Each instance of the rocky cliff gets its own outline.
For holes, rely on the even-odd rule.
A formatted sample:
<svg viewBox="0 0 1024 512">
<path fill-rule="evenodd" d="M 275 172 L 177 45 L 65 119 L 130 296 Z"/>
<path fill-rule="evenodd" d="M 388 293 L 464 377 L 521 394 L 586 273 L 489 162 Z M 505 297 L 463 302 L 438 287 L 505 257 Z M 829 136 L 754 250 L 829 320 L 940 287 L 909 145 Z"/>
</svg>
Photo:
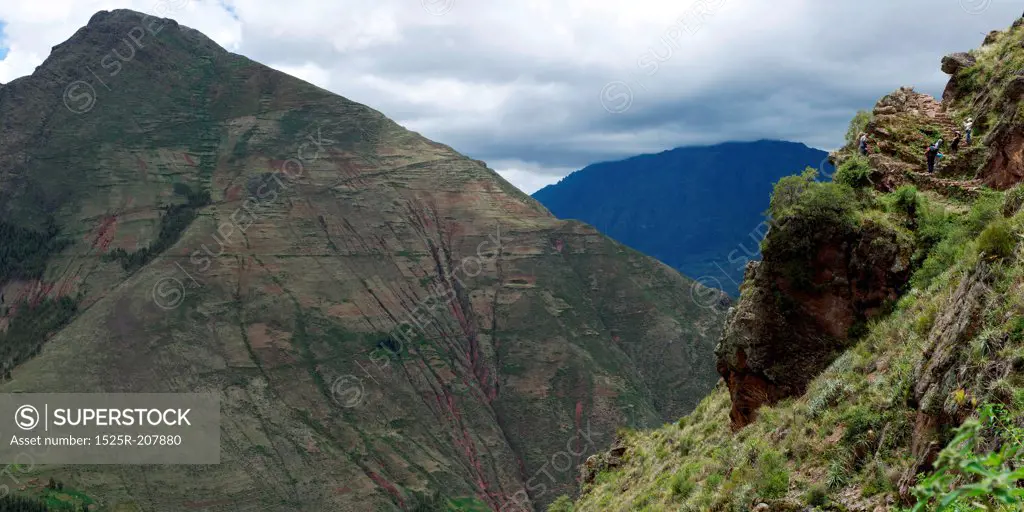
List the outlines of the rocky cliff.
<svg viewBox="0 0 1024 512">
<path fill-rule="evenodd" d="M 213 466 L 80 466 L 33 468 L 19 481 L 57 479 L 74 499 L 117 511 L 429 510 L 531 510 L 576 487 L 576 467 L 587 455 L 608 445 L 618 425 L 649 426 L 685 414 L 714 386 L 713 346 L 721 331 L 722 312 L 705 306 L 726 296 L 701 289 L 702 304 L 692 301 L 691 282 L 666 266 L 608 239 L 585 224 L 558 220 L 481 163 L 396 125 L 381 113 L 227 51 L 198 32 L 168 20 L 120 10 L 98 13 L 34 72 L 0 88 L 0 340 L 5 392 L 216 392 L 222 394 L 221 464 Z M 44 494 L 42 486 L 29 485 L 18 492 Z"/>
</svg>

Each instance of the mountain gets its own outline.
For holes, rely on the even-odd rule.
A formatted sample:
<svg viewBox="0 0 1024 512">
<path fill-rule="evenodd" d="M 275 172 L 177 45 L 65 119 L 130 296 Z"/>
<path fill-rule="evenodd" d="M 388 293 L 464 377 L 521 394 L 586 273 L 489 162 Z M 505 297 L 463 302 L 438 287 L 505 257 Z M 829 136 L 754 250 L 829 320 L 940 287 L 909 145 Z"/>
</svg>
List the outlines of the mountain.
<svg viewBox="0 0 1024 512">
<path fill-rule="evenodd" d="M 593 164 L 571 174 L 557 183 L 537 191 L 533 196 L 559 218 L 582 220 L 616 240 L 653 257 L 706 285 L 721 289 L 736 297 L 747 260 L 759 258 L 759 243 L 766 231 L 764 212 L 772 185 L 781 178 L 810 166 L 830 172 L 827 153 L 798 143 L 763 140 L 754 142 L 733 142 L 701 147 L 683 147 L 655 154 L 642 155 L 619 161 Z"/>
<path fill-rule="evenodd" d="M 204 35 L 169 20 L 120 9 L 99 12 L 33 72 L 0 88 L 0 340 L 5 392 L 214 392 L 221 396 L 221 463 L 208 466 L 19 466 L 19 492 L 33 496 L 51 492 L 33 482 L 60 481 L 66 498 L 116 511 L 232 510 L 237 511 L 492 510 L 532 510 L 576 488 L 576 467 L 590 453 L 607 446 L 619 425 L 655 425 L 687 413 L 715 384 L 713 346 L 720 334 L 728 298 L 578 222 L 560 220 L 481 163 L 413 133 L 366 107 L 223 49 Z"/>
<path fill-rule="evenodd" d="M 944 57 L 941 68 L 951 76 L 941 101 L 904 86 L 880 99 L 870 113 L 857 114 L 849 133 L 866 132 L 872 142 L 869 156 L 859 156 L 853 140 L 829 157 L 838 166 L 832 182 L 820 182 L 810 173 L 784 178 L 774 187 L 769 206 L 772 228 L 765 239 L 762 261 L 748 263 L 740 301 L 731 311 L 715 354 L 723 381 L 691 414 L 655 430 L 623 430 L 610 450 L 589 458 L 582 473 L 584 488 L 576 503 L 562 496 L 550 511 L 700 510 L 847 511 L 1024 510 L 1024 303 L 1021 299 L 1024 288 L 1024 163 L 1020 146 L 1024 140 L 1024 17 L 1007 30 L 990 32 L 981 48 Z M 947 153 L 934 174 L 927 173 L 923 148 L 941 136 L 948 142 L 966 118 L 974 118 L 973 141 Z"/>
</svg>

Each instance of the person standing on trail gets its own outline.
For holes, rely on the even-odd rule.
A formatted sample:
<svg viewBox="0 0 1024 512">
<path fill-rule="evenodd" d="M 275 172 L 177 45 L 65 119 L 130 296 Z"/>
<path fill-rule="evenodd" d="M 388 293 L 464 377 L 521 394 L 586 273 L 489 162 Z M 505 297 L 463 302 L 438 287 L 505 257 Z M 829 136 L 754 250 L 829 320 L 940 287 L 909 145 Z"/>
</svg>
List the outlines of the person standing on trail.
<svg viewBox="0 0 1024 512">
<path fill-rule="evenodd" d="M 943 156 L 939 151 L 942 141 L 940 137 L 933 145 L 929 146 L 926 152 L 926 157 L 927 163 L 928 173 L 934 173 L 936 158 L 940 158 Z"/>
<path fill-rule="evenodd" d="M 866 133 L 862 132 L 859 138 L 859 151 L 861 155 L 867 155 L 867 137 Z"/>
<path fill-rule="evenodd" d="M 969 146 L 972 142 L 972 129 L 974 120 L 969 116 L 964 122 L 963 126 L 966 137 L 966 142 Z"/>
<path fill-rule="evenodd" d="M 961 139 L 961 132 L 958 130 L 954 130 L 954 137 L 951 143 L 951 152 L 955 154 L 958 150 Z"/>
</svg>

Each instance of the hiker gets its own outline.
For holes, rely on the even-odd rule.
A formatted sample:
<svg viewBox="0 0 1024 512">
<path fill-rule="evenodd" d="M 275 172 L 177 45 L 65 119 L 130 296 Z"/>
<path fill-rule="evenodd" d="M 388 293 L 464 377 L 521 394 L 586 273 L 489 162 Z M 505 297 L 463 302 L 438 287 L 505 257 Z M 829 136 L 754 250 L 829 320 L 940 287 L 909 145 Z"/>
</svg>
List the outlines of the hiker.
<svg viewBox="0 0 1024 512">
<path fill-rule="evenodd" d="M 951 143 L 951 152 L 955 154 L 958 150 L 961 139 L 961 132 L 958 130 L 954 130 L 954 137 Z"/>
<path fill-rule="evenodd" d="M 963 127 L 966 138 L 966 142 L 969 146 L 972 142 L 972 136 L 973 118 L 969 117 L 964 121 Z"/>
<path fill-rule="evenodd" d="M 941 137 L 936 143 L 928 147 L 926 151 L 926 157 L 927 161 L 928 173 L 934 173 L 936 158 L 942 158 L 943 155 L 939 152 L 942 141 Z"/>
<path fill-rule="evenodd" d="M 867 137 L 866 133 L 862 132 L 859 138 L 859 151 L 861 155 L 867 155 Z"/>
</svg>

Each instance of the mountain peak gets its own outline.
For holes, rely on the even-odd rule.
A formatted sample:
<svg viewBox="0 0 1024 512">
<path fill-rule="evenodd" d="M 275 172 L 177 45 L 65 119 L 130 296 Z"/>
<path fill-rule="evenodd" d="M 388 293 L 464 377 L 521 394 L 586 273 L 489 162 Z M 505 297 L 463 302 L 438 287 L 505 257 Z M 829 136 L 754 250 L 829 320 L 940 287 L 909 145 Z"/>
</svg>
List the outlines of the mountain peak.
<svg viewBox="0 0 1024 512">
<path fill-rule="evenodd" d="M 50 55 L 40 67 L 45 72 L 82 79 L 82 71 L 95 72 L 97 80 L 120 70 L 125 63 L 137 60 L 139 53 L 149 57 L 157 39 L 165 40 L 178 39 L 181 44 L 172 49 L 182 53 L 181 57 L 225 53 L 226 50 L 200 32 L 181 25 L 173 19 L 159 17 L 128 9 L 116 9 L 111 11 L 101 10 L 94 14 L 85 26 L 76 31 L 69 39 L 53 47 Z"/>
<path fill-rule="evenodd" d="M 472 510 L 541 506 L 554 496 L 529 495 L 530 476 L 548 470 L 551 454 L 570 448 L 573 467 L 611 438 L 617 426 L 660 424 L 687 412 L 714 385 L 713 350 L 725 314 L 691 300 L 691 280 L 579 224 L 560 221 L 477 160 L 402 128 L 376 111 L 221 48 L 203 35 L 172 21 L 119 9 L 100 12 L 54 51 L 39 70 L 0 91 L 0 247 L 29 247 L 32 253 L 0 260 L 0 295 L 7 298 L 0 325 L 39 325 L 34 332 L 0 331 L 0 366 L 17 376 L 0 384 L 21 391 L 220 392 L 223 398 L 223 462 L 200 474 L 186 466 L 161 466 L 157 478 L 172 483 L 141 491 L 130 481 L 118 489 L 83 481 L 80 491 L 116 509 L 143 503 L 156 512 L 185 510 L 200 502 L 227 502 L 232 510 L 407 510 L 425 491 L 469 503 Z M 549 484 L 563 490 L 574 489 L 573 471 L 562 471 Z M 94 482 L 117 481 L 118 467 L 107 466 Z M 274 453 L 286 453 L 287 465 L 255 460 Z M 252 436 L 241 425 L 266 425 L 266 435 Z"/>
</svg>

